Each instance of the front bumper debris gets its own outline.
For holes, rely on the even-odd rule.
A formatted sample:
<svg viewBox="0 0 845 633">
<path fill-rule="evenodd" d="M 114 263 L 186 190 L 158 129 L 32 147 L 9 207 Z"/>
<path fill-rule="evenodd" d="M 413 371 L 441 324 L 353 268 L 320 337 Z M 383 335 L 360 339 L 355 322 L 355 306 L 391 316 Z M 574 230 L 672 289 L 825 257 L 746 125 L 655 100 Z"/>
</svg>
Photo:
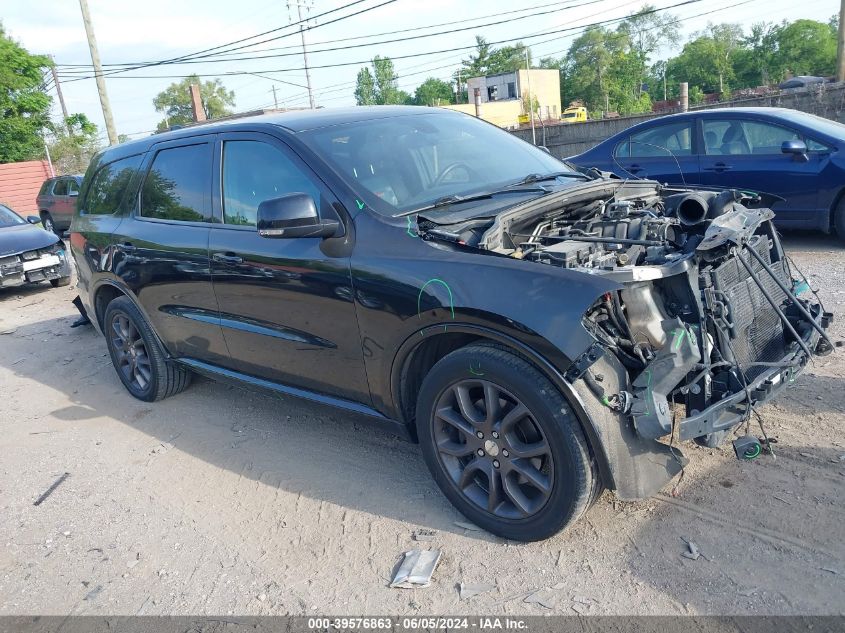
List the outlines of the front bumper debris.
<svg viewBox="0 0 845 633">
<path fill-rule="evenodd" d="M 13 287 L 41 281 L 59 279 L 70 275 L 70 268 L 65 249 L 44 248 L 0 257 L 0 288 Z"/>
<path fill-rule="evenodd" d="M 722 399 L 709 407 L 684 419 L 679 422 L 679 436 L 681 440 L 691 439 L 719 431 L 733 428 L 748 418 L 752 408 L 771 399 L 796 378 L 805 368 L 810 359 L 809 355 L 794 341 L 790 344 L 791 350 L 779 361 L 772 364 L 777 366 L 767 370 L 748 383 L 747 388 Z M 832 320 L 832 313 L 823 312 L 819 305 L 813 305 L 810 310 L 815 323 L 825 330 Z M 808 327 L 803 332 L 802 341 L 808 349 L 815 350 L 820 343 L 821 336 L 816 329 Z"/>
</svg>

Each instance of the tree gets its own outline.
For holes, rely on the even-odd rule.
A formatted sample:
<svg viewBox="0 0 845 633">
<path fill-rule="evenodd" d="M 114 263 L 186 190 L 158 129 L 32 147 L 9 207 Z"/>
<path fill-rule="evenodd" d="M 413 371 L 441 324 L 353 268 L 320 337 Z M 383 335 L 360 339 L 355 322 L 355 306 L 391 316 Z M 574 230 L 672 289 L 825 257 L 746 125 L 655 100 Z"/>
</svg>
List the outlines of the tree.
<svg viewBox="0 0 845 633">
<path fill-rule="evenodd" d="M 772 55 L 773 80 L 782 82 L 788 72 L 794 75 L 809 75 L 826 76 L 835 74 L 837 47 L 837 32 L 830 23 L 824 23 L 811 20 L 801 19 L 791 23 L 785 22 L 774 30 L 773 37 L 777 49 Z"/>
<path fill-rule="evenodd" d="M 375 84 L 375 93 L 376 103 L 380 105 L 385 105 L 398 104 L 403 102 L 400 98 L 397 82 L 397 78 L 392 60 L 386 57 L 376 56 L 373 60 L 373 64 Z"/>
<path fill-rule="evenodd" d="M 50 60 L 45 56 L 31 54 L 8 36 L 0 23 L 0 163 L 28 160 L 43 156 L 44 145 L 43 136 L 50 128 L 49 113 L 51 99 L 44 90 L 43 73 L 50 66 Z"/>
<path fill-rule="evenodd" d="M 355 92 L 356 104 L 361 105 L 382 105 L 413 104 L 413 98 L 406 92 L 398 89 L 397 78 L 392 60 L 387 57 L 376 56 L 372 61 L 372 72 L 366 67 L 361 69 L 357 76 Z"/>
<path fill-rule="evenodd" d="M 416 90 L 414 96 L 414 102 L 416 105 L 429 106 L 434 106 L 451 103 L 453 102 L 453 94 L 451 85 L 444 81 L 436 78 L 430 77 L 423 82 Z"/>
<path fill-rule="evenodd" d="M 174 125 L 183 125 L 193 122 L 193 114 L 191 102 L 190 87 L 193 83 L 199 86 L 202 106 L 207 119 L 213 119 L 233 113 L 230 108 L 235 105 L 235 95 L 233 91 L 227 90 L 219 79 L 211 81 L 201 81 L 197 75 L 192 75 L 179 82 L 173 83 L 153 99 L 153 104 L 157 112 L 163 112 L 166 118 L 157 125 L 158 130 L 165 130 Z"/>
<path fill-rule="evenodd" d="M 77 113 L 65 118 L 63 126 L 56 126 L 49 147 L 51 156 L 57 173 L 64 174 L 73 174 L 84 173 L 92 157 L 100 148 L 97 126 L 89 120 L 85 114 Z"/>
<path fill-rule="evenodd" d="M 363 67 L 358 73 L 356 81 L 356 87 L 354 93 L 357 105 L 361 106 L 376 105 L 375 88 L 375 81 L 368 67 Z"/>
<path fill-rule="evenodd" d="M 734 86 L 736 77 L 734 65 L 734 57 L 744 42 L 743 32 L 739 25 L 727 24 L 714 25 L 710 23 L 707 30 L 697 34 L 684 46 L 680 55 L 668 61 L 667 75 L 674 87 L 680 82 L 688 82 L 691 86 L 697 86 L 705 93 L 717 92 L 726 98 L 730 96 L 730 88 Z"/>
<path fill-rule="evenodd" d="M 512 46 L 506 46 L 499 48 L 492 48 L 483 36 L 476 36 L 476 53 L 461 62 L 462 67 L 461 74 L 463 78 L 477 77 L 514 71 L 525 67 L 526 61 L 530 64 L 531 57 L 530 50 L 520 42 Z M 528 51 L 528 60 L 525 58 Z"/>
<path fill-rule="evenodd" d="M 621 22 L 617 29 L 618 32 L 628 35 L 631 47 L 646 60 L 659 49 L 665 46 L 678 44 L 680 40 L 680 34 L 677 26 L 678 20 L 674 15 L 657 12 L 654 5 L 645 4 L 640 9 Z"/>
</svg>

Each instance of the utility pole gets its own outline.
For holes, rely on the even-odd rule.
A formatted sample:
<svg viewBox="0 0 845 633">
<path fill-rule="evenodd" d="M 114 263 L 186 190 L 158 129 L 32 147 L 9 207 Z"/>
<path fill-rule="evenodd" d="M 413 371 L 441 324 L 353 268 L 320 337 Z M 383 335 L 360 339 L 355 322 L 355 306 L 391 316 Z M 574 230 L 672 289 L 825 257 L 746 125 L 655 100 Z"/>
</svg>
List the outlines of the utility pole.
<svg viewBox="0 0 845 633">
<path fill-rule="evenodd" d="M 275 84 L 272 85 L 272 90 L 274 98 L 275 109 L 279 110 L 278 109 L 278 102 L 277 97 Z"/>
<path fill-rule="evenodd" d="M 838 41 L 837 66 L 836 69 L 836 79 L 840 82 L 845 81 L 845 0 L 841 0 L 839 16 Z"/>
<path fill-rule="evenodd" d="M 531 119 L 532 139 L 533 144 L 536 146 L 536 137 L 533 108 L 533 100 L 531 87 L 529 53 L 527 46 L 525 49 L 526 68 L 528 88 L 528 106 L 529 114 Z"/>
<path fill-rule="evenodd" d="M 302 15 L 302 0 L 294 0 L 296 4 L 298 17 L 300 24 L 300 31 L 306 81 L 308 91 L 310 107 L 312 109 L 316 108 L 311 81 L 310 74 L 305 37 L 304 32 L 305 32 Z"/>
<path fill-rule="evenodd" d="M 51 56 L 51 70 L 54 81 L 60 104 L 63 115 L 63 123 L 69 117 L 64 99 L 58 75 L 55 66 Z"/>
<path fill-rule="evenodd" d="M 82 12 L 83 20 L 88 42 L 89 48 L 102 110 L 110 144 L 114 145 L 118 144 L 118 140 L 104 79 L 102 73 L 102 68 L 93 28 L 88 7 L 87 0 L 79 0 L 80 7 Z"/>
<path fill-rule="evenodd" d="M 191 84 L 189 87 L 189 91 L 191 100 L 192 114 L 194 122 L 200 122 L 208 120 L 203 106 L 200 89 L 200 86 L 196 84 Z"/>
<path fill-rule="evenodd" d="M 688 86 L 688 82 L 680 82 L 680 104 L 681 112 L 687 112 L 689 108 Z"/>
</svg>

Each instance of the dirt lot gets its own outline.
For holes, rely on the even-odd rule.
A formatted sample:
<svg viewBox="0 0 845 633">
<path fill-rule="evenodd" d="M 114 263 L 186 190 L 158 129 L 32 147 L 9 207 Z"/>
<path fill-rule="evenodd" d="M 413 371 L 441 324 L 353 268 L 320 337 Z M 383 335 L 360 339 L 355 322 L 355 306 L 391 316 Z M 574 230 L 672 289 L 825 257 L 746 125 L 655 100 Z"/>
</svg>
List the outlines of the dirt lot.
<svg viewBox="0 0 845 633">
<path fill-rule="evenodd" d="M 329 409 L 199 379 L 183 394 L 153 405 L 135 400 L 124 391 L 108 359 L 104 340 L 90 328 L 72 329 L 74 288 L 0 289 L 0 615 L 15 614 L 574 614 L 841 614 L 845 612 L 845 401 L 843 352 L 816 361 L 776 403 L 761 409 L 768 433 L 778 439 L 777 456 L 739 463 L 729 449 L 684 448 L 691 460 L 677 498 L 664 494 L 646 502 L 620 503 L 606 493 L 583 521 L 568 532 L 541 543 L 517 544 L 458 526 L 461 516 L 444 500 L 427 473 L 416 446 L 368 427 L 366 421 Z M 832 332 L 834 340 L 845 338 L 845 251 L 834 239 L 793 235 L 786 240 L 792 254 L 837 316 Z M 429 589 L 389 589 L 388 578 L 400 552 L 413 548 L 412 532 L 421 527 L 439 531 L 433 544 L 444 556 Z M 458 582 L 494 584 L 490 591 L 461 602 L 457 589 Z M 41 505 L 32 504 L 65 471 L 70 475 Z M 682 557 L 686 539 L 695 542 L 703 555 L 695 561 Z M 523 601 L 527 593 L 544 587 L 543 604 Z"/>
</svg>

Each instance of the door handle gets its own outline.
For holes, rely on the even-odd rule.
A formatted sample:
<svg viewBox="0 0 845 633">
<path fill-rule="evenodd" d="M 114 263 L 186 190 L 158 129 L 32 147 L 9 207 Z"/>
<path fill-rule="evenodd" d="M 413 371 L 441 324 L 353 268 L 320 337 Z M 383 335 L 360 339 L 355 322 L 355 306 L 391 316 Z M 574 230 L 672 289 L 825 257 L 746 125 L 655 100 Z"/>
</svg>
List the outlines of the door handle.
<svg viewBox="0 0 845 633">
<path fill-rule="evenodd" d="M 637 164 L 632 164 L 626 168 L 626 171 L 628 171 L 632 173 L 636 173 L 642 170 L 642 168 Z"/>
<path fill-rule="evenodd" d="M 243 258 L 233 253 L 227 252 L 228 253 L 219 252 L 212 255 L 212 259 L 217 262 L 226 264 L 230 265 L 234 265 L 239 264 L 243 262 Z"/>
<path fill-rule="evenodd" d="M 719 162 L 710 167 L 703 168 L 708 171 L 722 172 L 727 171 L 732 169 L 732 166 L 726 164 L 721 162 Z"/>
</svg>

